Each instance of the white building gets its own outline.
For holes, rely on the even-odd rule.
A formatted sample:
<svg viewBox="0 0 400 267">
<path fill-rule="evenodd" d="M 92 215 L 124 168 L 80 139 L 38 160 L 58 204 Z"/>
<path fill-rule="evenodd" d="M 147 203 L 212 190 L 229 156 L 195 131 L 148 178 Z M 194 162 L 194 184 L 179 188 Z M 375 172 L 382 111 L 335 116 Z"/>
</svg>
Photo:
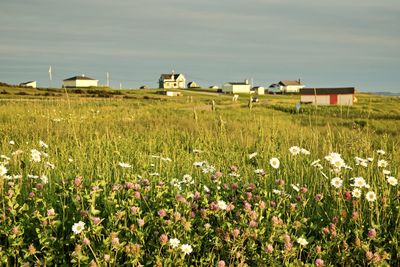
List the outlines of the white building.
<svg viewBox="0 0 400 267">
<path fill-rule="evenodd" d="M 249 84 L 248 80 L 243 81 L 245 82 L 230 82 L 223 85 L 222 91 L 225 93 L 241 94 L 242 93 L 246 94 L 250 94 L 251 85 Z"/>
<path fill-rule="evenodd" d="M 299 101 L 302 103 L 311 103 L 317 105 L 353 105 L 355 101 L 355 87 L 347 87 L 345 88 L 306 88 L 300 89 L 301 100 Z"/>
<path fill-rule="evenodd" d="M 18 84 L 20 85 L 18 86 L 25 87 L 37 88 L 37 82 L 35 81 L 29 81 L 27 82 Z"/>
<path fill-rule="evenodd" d="M 160 78 L 159 79 L 159 88 L 163 88 L 168 89 L 172 88 L 179 89 L 184 89 L 186 85 L 186 80 L 183 74 L 175 74 L 174 72 L 171 74 L 161 74 Z"/>
<path fill-rule="evenodd" d="M 265 87 L 261 86 L 255 86 L 257 87 L 253 87 L 252 90 L 258 95 L 264 95 L 265 93 Z"/>
<path fill-rule="evenodd" d="M 76 76 L 63 80 L 63 88 L 73 88 L 92 87 L 97 87 L 98 85 L 98 80 L 88 77 L 82 74 L 81 76 Z"/>
<path fill-rule="evenodd" d="M 282 93 L 299 93 L 299 91 L 300 89 L 305 87 L 305 85 L 301 82 L 300 78 L 299 80 L 283 80 L 278 83 L 279 86 Z"/>
</svg>

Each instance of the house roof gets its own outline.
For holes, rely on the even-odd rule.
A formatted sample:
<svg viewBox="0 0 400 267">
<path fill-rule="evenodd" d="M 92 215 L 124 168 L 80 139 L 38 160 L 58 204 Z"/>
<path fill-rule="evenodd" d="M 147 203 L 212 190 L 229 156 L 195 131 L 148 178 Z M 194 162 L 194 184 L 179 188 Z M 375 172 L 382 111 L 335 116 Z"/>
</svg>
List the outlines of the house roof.
<svg viewBox="0 0 400 267">
<path fill-rule="evenodd" d="M 161 79 L 171 79 L 175 80 L 182 74 L 161 74 L 160 80 Z"/>
<path fill-rule="evenodd" d="M 299 80 L 283 80 L 278 83 L 284 86 L 292 86 L 305 85 Z"/>
<path fill-rule="evenodd" d="M 300 94 L 303 95 L 321 95 L 340 94 L 354 94 L 355 92 L 355 88 L 353 87 L 342 87 L 340 88 L 304 88 L 300 89 Z"/>
<path fill-rule="evenodd" d="M 95 80 L 95 79 L 88 77 L 84 75 L 79 75 L 81 76 L 76 76 L 62 80 L 64 81 L 68 81 L 81 80 Z"/>
<path fill-rule="evenodd" d="M 20 83 L 20 85 L 24 85 L 35 82 L 37 81 L 30 81 L 26 82 Z"/>
<path fill-rule="evenodd" d="M 250 85 L 248 83 L 242 82 L 228 82 L 228 84 L 235 85 Z"/>
</svg>

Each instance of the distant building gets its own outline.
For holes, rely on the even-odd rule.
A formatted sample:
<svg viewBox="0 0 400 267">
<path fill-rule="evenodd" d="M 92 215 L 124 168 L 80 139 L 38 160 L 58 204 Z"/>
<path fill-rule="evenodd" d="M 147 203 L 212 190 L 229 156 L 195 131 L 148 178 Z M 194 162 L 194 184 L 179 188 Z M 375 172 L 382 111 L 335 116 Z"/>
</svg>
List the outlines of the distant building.
<svg viewBox="0 0 400 267">
<path fill-rule="evenodd" d="M 35 81 L 27 81 L 29 82 L 20 83 L 19 86 L 24 87 L 38 88 L 37 87 L 37 82 Z"/>
<path fill-rule="evenodd" d="M 220 88 L 216 85 L 213 85 L 208 88 L 210 89 L 218 89 Z"/>
<path fill-rule="evenodd" d="M 156 93 L 164 95 L 171 97 L 179 96 L 183 96 L 184 95 L 180 92 L 174 91 L 160 91 Z"/>
<path fill-rule="evenodd" d="M 299 91 L 300 89 L 305 87 L 305 85 L 301 82 L 300 78 L 299 80 L 284 80 L 280 81 L 277 85 L 278 85 L 282 93 L 299 93 Z"/>
<path fill-rule="evenodd" d="M 258 95 L 264 95 L 265 93 L 265 87 L 259 86 L 255 86 L 257 87 L 253 87 L 252 90 L 253 91 Z"/>
<path fill-rule="evenodd" d="M 200 86 L 196 83 L 193 81 L 191 83 L 190 81 L 187 85 L 188 88 L 200 88 Z"/>
<path fill-rule="evenodd" d="M 97 87 L 98 85 L 98 80 L 88 77 L 82 74 L 81 76 L 76 76 L 63 80 L 63 88 L 73 88 L 92 87 Z"/>
<path fill-rule="evenodd" d="M 300 89 L 301 103 L 311 103 L 317 105 L 353 105 L 355 101 L 355 87 L 346 87 L 344 88 L 304 88 Z"/>
<path fill-rule="evenodd" d="M 222 92 L 227 93 L 231 93 L 235 94 L 242 93 L 250 94 L 251 85 L 249 84 L 248 80 L 243 81 L 245 82 L 230 82 L 223 85 Z"/>
<path fill-rule="evenodd" d="M 179 89 L 184 89 L 186 84 L 186 80 L 183 74 L 175 74 L 174 72 L 171 74 L 161 74 L 160 78 L 159 79 L 159 88 L 163 88 L 168 89 L 172 88 Z"/>
</svg>

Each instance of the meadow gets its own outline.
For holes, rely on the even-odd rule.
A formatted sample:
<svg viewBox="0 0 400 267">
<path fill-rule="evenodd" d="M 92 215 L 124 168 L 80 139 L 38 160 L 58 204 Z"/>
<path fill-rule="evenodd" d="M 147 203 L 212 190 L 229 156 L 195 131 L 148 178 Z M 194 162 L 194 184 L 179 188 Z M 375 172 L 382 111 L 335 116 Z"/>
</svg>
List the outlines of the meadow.
<svg viewBox="0 0 400 267">
<path fill-rule="evenodd" d="M 400 164 L 400 98 L 359 94 L 355 107 L 325 107 L 303 106 L 298 113 L 294 108 L 299 96 L 268 95 L 260 97 L 260 103 L 249 104 L 248 97 L 240 96 L 237 103 L 232 103 L 232 96 L 186 91 L 182 97 L 171 98 L 156 94 L 151 90 L 89 92 L 73 91 L 0 88 L 0 196 L 0 263 L 6 266 L 303 266 L 400 266 L 399 168 Z"/>
</svg>

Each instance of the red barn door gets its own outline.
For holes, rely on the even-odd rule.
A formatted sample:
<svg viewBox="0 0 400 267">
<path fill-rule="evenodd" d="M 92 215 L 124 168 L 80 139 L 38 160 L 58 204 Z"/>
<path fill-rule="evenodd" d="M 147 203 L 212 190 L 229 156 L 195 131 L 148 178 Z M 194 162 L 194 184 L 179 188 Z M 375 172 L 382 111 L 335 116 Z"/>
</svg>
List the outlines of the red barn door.
<svg viewBox="0 0 400 267">
<path fill-rule="evenodd" d="M 336 105 L 338 100 L 338 95 L 336 94 L 332 94 L 334 95 L 330 95 L 330 104 L 332 105 Z"/>
</svg>

